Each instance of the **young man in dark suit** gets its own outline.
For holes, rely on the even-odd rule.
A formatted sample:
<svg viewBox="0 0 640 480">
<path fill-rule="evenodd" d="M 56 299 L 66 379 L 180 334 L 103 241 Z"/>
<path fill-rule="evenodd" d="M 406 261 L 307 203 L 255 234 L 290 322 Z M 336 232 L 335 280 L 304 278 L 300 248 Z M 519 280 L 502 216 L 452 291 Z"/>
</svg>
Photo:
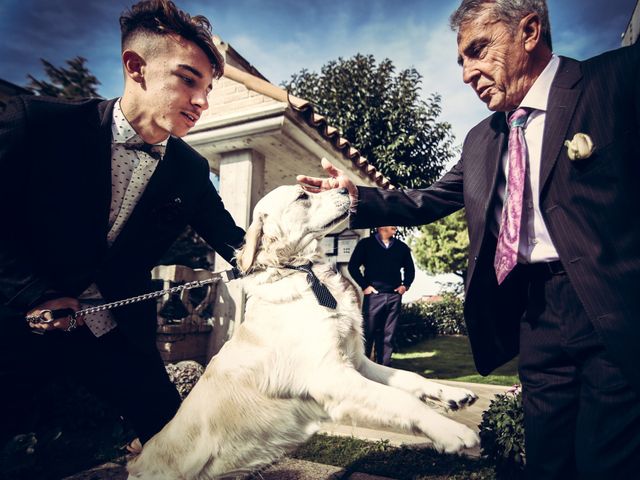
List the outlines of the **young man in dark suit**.
<svg viewBox="0 0 640 480">
<path fill-rule="evenodd" d="M 364 295 L 362 309 L 365 340 L 365 354 L 370 357 L 375 343 L 375 362 L 390 367 L 395 332 L 400 314 L 402 296 L 410 287 L 415 277 L 415 270 L 409 247 L 395 236 L 398 227 L 392 226 L 380 226 L 374 235 L 364 238 L 357 243 L 348 264 L 349 273 L 362 290 Z M 363 267 L 364 273 L 360 272 Z"/>
<path fill-rule="evenodd" d="M 77 309 L 151 292 L 150 270 L 188 224 L 229 262 L 235 248 L 241 245 L 245 233 L 234 222 L 211 183 L 207 161 L 179 138 L 187 134 L 207 107 L 213 79 L 223 75 L 224 60 L 212 42 L 209 22 L 202 16 L 191 17 L 167 0 L 145 0 L 136 4 L 120 18 L 125 89 L 121 99 L 68 101 L 41 97 L 18 97 L 0 118 L 0 208 L 3 225 L 0 235 L 0 378 L 8 391 L 0 397 L 0 427 L 4 439 L 16 432 L 20 420 L 30 412 L 26 399 L 41 379 L 59 372 L 74 375 L 113 403 L 145 442 L 171 419 L 179 404 L 179 396 L 168 378 L 155 344 L 156 312 L 155 302 L 143 302 L 77 319 L 65 315 L 49 323 L 26 324 L 24 316 L 37 316 L 48 310 Z"/>
<path fill-rule="evenodd" d="M 494 114 L 472 129 L 465 140 L 460 161 L 441 179 L 425 190 L 388 190 L 355 187 L 346 176 L 325 161 L 330 179 L 298 178 L 313 190 L 348 187 L 355 202 L 352 228 L 389 224 L 416 225 L 428 223 L 465 207 L 470 239 L 465 315 L 477 369 L 484 375 L 519 354 L 519 373 L 523 385 L 527 470 L 530 479 L 605 478 L 635 478 L 640 467 L 640 370 L 638 366 L 640 338 L 640 224 L 635 217 L 640 198 L 636 180 L 640 175 L 640 45 L 624 48 L 581 62 L 554 55 L 545 0 L 464 0 L 452 17 L 452 26 L 458 33 L 458 52 L 464 80 Z"/>
</svg>

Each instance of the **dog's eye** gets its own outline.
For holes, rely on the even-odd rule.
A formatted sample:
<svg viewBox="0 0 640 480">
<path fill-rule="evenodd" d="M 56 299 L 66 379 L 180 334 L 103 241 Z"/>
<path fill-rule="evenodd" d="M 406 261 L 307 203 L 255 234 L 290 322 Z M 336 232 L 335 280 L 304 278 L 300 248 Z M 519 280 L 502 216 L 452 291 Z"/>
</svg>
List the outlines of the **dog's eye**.
<svg viewBox="0 0 640 480">
<path fill-rule="evenodd" d="M 306 191 L 302 191 L 298 196 L 296 200 L 306 200 L 310 197 L 309 196 Z"/>
</svg>

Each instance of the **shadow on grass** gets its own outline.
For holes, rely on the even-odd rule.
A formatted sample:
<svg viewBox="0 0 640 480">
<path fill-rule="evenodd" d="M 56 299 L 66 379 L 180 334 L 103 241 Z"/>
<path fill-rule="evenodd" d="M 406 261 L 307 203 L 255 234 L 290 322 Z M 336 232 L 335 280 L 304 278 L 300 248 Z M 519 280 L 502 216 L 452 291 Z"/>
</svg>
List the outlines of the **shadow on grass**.
<svg viewBox="0 0 640 480">
<path fill-rule="evenodd" d="M 61 378 L 58 382 L 45 385 L 37 399 L 40 409 L 34 413 L 34 417 L 24 421 L 31 424 L 22 434 L 18 435 L 4 445 L 0 445 L 0 480 L 57 480 L 101 463 L 122 457 L 124 453 L 121 447 L 132 438 L 133 432 L 129 430 L 112 408 L 83 388 L 70 381 Z"/>
<path fill-rule="evenodd" d="M 446 479 L 467 480 L 471 479 L 484 480 L 494 479 L 493 470 L 482 461 L 456 455 L 440 454 L 429 448 L 404 447 L 392 447 L 387 441 L 369 442 L 350 437 L 334 437 L 318 434 L 292 454 L 290 457 L 343 467 L 345 471 L 335 479 L 346 479 L 355 472 L 360 472 L 389 477 L 400 480 L 435 480 Z"/>
<path fill-rule="evenodd" d="M 475 367 L 468 338 L 464 336 L 439 336 L 423 341 L 394 353 L 392 359 L 394 368 L 412 371 L 432 379 L 442 379 L 508 386 L 519 383 L 517 369 L 517 358 L 497 369 L 490 375 L 485 377 L 478 374 Z"/>
</svg>

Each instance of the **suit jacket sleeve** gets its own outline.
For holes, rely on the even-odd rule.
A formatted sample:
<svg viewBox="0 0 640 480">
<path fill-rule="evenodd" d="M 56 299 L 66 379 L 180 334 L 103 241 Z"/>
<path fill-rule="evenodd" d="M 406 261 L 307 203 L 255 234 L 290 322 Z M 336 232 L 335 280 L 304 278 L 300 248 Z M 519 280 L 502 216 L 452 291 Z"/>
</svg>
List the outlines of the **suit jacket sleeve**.
<svg viewBox="0 0 640 480">
<path fill-rule="evenodd" d="M 366 280 L 362 274 L 360 269 L 363 264 L 365 260 L 364 256 L 365 250 L 363 244 L 363 239 L 357 243 L 357 244 L 350 258 L 348 265 L 348 269 L 349 273 L 353 279 L 364 291 L 368 286 Z"/>
<path fill-rule="evenodd" d="M 351 217 L 350 228 L 363 228 L 389 225 L 408 226 L 417 226 L 433 222 L 464 207 L 463 192 L 463 163 L 461 159 L 456 165 L 439 180 L 426 189 L 408 189 L 386 190 L 378 188 L 358 187 L 359 198 L 355 213 Z"/>
<path fill-rule="evenodd" d="M 209 179 L 207 169 L 206 176 L 206 181 L 203 190 L 202 197 L 199 202 L 202 207 L 195 214 L 190 223 L 197 233 L 219 254 L 228 262 L 235 267 L 236 263 L 234 258 L 235 250 L 239 248 L 243 242 L 245 233 L 243 229 L 237 226 L 230 214 L 225 208 L 222 200 L 213 185 Z"/>
<path fill-rule="evenodd" d="M 0 305 L 6 309 L 10 309 L 23 314 L 32 306 L 38 304 L 46 292 L 51 290 L 47 276 L 38 270 L 38 266 L 31 262 L 29 252 L 21 238 L 22 233 L 26 231 L 26 215 L 24 202 L 19 201 L 29 189 L 28 181 L 30 169 L 34 167 L 28 149 L 29 144 L 27 111 L 24 100 L 18 97 L 7 105 L 6 110 L 0 116 L 0 217 L 3 223 L 0 233 Z"/>
</svg>

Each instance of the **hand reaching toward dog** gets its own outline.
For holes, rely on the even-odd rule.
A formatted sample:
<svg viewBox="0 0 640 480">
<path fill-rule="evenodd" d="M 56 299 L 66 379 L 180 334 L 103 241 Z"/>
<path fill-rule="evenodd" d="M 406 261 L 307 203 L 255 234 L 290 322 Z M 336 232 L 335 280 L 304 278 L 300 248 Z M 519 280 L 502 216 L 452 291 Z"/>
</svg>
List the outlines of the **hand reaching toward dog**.
<svg viewBox="0 0 640 480">
<path fill-rule="evenodd" d="M 352 182 L 350 178 L 345 175 L 343 171 L 338 169 L 329 161 L 323 157 L 320 163 L 329 176 L 328 178 L 311 177 L 299 174 L 296 178 L 303 188 L 309 192 L 316 193 L 336 188 L 346 188 L 349 193 L 352 208 L 357 203 L 358 195 L 358 191 L 356 185 Z"/>
</svg>

